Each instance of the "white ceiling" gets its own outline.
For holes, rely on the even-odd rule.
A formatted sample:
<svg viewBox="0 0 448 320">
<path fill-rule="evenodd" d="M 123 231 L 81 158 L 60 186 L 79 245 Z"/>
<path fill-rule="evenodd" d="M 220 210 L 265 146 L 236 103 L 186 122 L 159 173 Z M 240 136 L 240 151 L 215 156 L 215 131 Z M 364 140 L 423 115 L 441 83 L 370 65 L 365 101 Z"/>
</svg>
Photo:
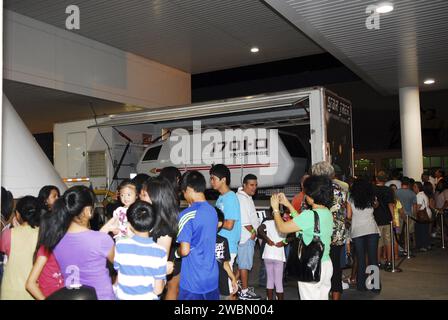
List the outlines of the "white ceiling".
<svg viewBox="0 0 448 320">
<path fill-rule="evenodd" d="M 81 29 L 75 32 L 83 36 L 194 74 L 321 53 L 325 50 L 333 55 L 380 92 L 387 94 L 395 93 L 400 86 L 422 85 L 423 78 L 432 77 L 438 81 L 433 87 L 420 86 L 422 90 L 448 89 L 448 0 L 388 0 L 396 6 L 393 12 L 380 16 L 380 30 L 367 30 L 366 25 L 366 7 L 371 4 L 377 4 L 380 0 L 166 0 L 56 0 L 4 0 L 5 8 L 60 28 L 65 28 L 66 7 L 74 3 L 80 7 Z M 112 102 L 6 81 L 4 91 L 33 133 L 52 131 L 52 123 L 91 117 L 89 101 L 93 101 L 98 114 L 109 114 L 135 110 L 135 108 Z M 261 51 L 254 55 L 248 50 L 254 45 L 259 46 Z"/>
<path fill-rule="evenodd" d="M 80 95 L 31 85 L 7 80 L 3 81 L 3 90 L 5 94 L 26 125 L 33 134 L 53 131 L 53 123 L 93 118 L 93 112 L 90 103 L 98 116 L 102 115 L 142 110 L 142 108 Z"/>
<path fill-rule="evenodd" d="M 73 31 L 83 36 L 179 69 L 194 74 L 315 54 L 324 52 L 321 48 L 279 16 L 261 1 L 255 0 L 82 0 L 4 0 L 5 8 L 60 28 L 65 28 L 65 21 L 68 16 L 65 12 L 67 5 L 76 4 L 80 10 L 80 30 Z M 249 49 L 256 44 L 260 49 L 259 54 L 252 54 Z"/>
<path fill-rule="evenodd" d="M 379 30 L 369 30 L 366 26 L 366 21 L 369 15 L 365 13 L 368 5 L 376 5 L 383 1 L 375 0 L 263 0 L 310 37 L 323 48 L 334 56 L 378 90 L 386 94 L 395 93 L 399 87 L 420 85 L 422 90 L 438 90 L 448 88 L 448 0 L 388 0 L 395 6 L 392 12 L 380 15 Z M 423 81 L 427 78 L 435 78 L 437 83 L 431 87 L 424 86 Z"/>
</svg>

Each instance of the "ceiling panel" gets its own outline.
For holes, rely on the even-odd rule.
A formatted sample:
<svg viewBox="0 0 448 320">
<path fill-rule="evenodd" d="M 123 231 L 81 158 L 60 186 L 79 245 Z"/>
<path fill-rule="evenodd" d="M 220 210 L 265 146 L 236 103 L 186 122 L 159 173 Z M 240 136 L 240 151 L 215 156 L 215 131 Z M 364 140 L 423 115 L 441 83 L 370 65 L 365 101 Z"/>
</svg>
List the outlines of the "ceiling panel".
<svg viewBox="0 0 448 320">
<path fill-rule="evenodd" d="M 80 30 L 76 31 L 80 35 L 194 74 L 290 58 L 322 53 L 323 50 L 303 34 L 280 17 L 260 0 L 240 0 L 236 1 L 210 0 L 79 0 L 75 2 L 80 9 Z M 74 2 L 70 0 L 4 0 L 5 8 L 60 28 L 65 28 L 66 7 Z M 254 44 L 260 48 L 259 54 L 250 54 L 250 49 Z"/>
<path fill-rule="evenodd" d="M 380 15 L 378 30 L 366 28 L 366 21 L 369 15 L 366 11 L 368 5 L 376 5 L 382 1 L 362 0 L 264 0 L 268 4 L 322 47 L 329 52 L 380 91 L 386 93 L 395 93 L 399 87 L 420 85 L 422 90 L 438 90 L 448 88 L 448 0 L 393 0 L 394 11 Z M 430 77 L 436 79 L 437 83 L 431 87 L 423 86 L 423 80 Z"/>
</svg>

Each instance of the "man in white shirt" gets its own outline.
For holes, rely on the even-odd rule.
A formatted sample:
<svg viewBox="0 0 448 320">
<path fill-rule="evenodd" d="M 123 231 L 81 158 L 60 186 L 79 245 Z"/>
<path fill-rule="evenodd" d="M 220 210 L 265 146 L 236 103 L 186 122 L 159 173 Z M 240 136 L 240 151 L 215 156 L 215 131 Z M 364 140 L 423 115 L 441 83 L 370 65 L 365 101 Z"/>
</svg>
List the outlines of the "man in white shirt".
<svg viewBox="0 0 448 320">
<path fill-rule="evenodd" d="M 244 300 L 259 300 L 262 298 L 248 289 L 248 276 L 253 264 L 254 249 L 256 238 L 256 231 L 259 226 L 258 218 L 254 202 L 252 198 L 255 194 L 257 189 L 257 177 L 252 174 L 247 174 L 243 180 L 243 187 L 238 188 L 237 196 L 240 204 L 241 222 L 241 236 L 238 248 L 237 262 L 241 281 L 241 289 L 239 293 L 239 299 Z"/>
</svg>

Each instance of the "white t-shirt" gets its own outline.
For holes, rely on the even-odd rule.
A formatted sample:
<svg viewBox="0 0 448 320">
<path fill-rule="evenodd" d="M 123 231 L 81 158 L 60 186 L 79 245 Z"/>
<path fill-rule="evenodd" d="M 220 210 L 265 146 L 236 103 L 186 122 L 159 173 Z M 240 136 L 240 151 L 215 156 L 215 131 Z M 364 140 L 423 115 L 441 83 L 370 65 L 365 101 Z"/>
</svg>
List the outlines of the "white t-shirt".
<svg viewBox="0 0 448 320">
<path fill-rule="evenodd" d="M 241 224 L 242 229 L 240 239 L 240 244 L 242 244 L 251 238 L 251 233 L 244 227 L 247 226 L 252 225 L 255 230 L 257 230 L 259 226 L 259 223 L 255 205 L 251 196 L 247 195 L 240 186 L 236 195 L 237 195 L 240 204 Z"/>
<path fill-rule="evenodd" d="M 429 200 L 426 194 L 422 191 L 416 195 L 417 200 L 417 204 L 422 206 L 418 209 L 421 210 L 426 209 L 427 214 L 430 219 L 432 218 L 432 213 L 429 207 Z"/>
<path fill-rule="evenodd" d="M 286 259 L 284 247 L 269 246 L 266 242 L 263 253 L 262 258 L 267 259 L 276 260 L 286 262 Z M 266 233 L 269 239 L 270 239 L 275 243 L 285 240 L 286 236 L 285 234 L 279 232 L 276 227 L 274 220 L 268 220 L 263 223 L 266 227 Z"/>
<path fill-rule="evenodd" d="M 436 208 L 442 208 L 444 205 L 445 201 L 448 201 L 448 189 L 443 190 L 445 191 L 440 192 L 436 192 L 435 195 L 435 204 Z"/>
</svg>

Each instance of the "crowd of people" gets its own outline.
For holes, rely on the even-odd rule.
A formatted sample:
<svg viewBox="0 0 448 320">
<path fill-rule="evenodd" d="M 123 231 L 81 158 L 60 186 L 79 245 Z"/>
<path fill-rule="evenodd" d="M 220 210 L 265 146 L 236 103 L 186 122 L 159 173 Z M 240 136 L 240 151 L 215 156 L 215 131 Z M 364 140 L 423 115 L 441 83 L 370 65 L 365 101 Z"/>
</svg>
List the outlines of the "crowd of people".
<svg viewBox="0 0 448 320">
<path fill-rule="evenodd" d="M 249 274 L 253 268 L 256 245 L 260 248 L 267 300 L 284 299 L 285 272 L 291 273 L 297 261 L 297 247 L 300 240 L 309 245 L 317 236 L 324 245 L 319 267 L 321 277 L 316 282 L 297 281 L 299 298 L 303 300 L 339 300 L 343 292 L 342 256 L 352 256 L 352 273 L 347 281 L 361 291 L 366 291 L 367 266 L 378 266 L 384 269 L 391 268 L 392 257 L 398 258 L 409 250 L 431 251 L 431 240 L 440 228 L 440 216 L 448 211 L 448 182 L 442 170 L 437 170 L 434 175 L 423 174 L 421 182 L 392 174 L 391 180 L 383 171 L 377 173 L 374 181 L 362 178 L 350 179 L 350 184 L 337 179 L 334 169 L 327 161 L 311 166 L 310 175 L 302 176 L 300 193 L 290 200 L 282 193 L 274 193 L 270 199 L 271 208 L 264 217 L 258 216 L 253 197 L 257 194 L 257 177 L 251 173 L 245 176 L 237 192 L 230 190 L 231 174 L 226 165 L 216 164 L 210 170 L 210 185 L 220 195 L 213 207 L 205 197 L 207 181 L 199 171 L 188 171 L 182 175 L 176 167 L 165 167 L 156 178 L 141 173 L 133 179 L 121 181 L 115 198 L 97 209 L 94 192 L 86 186 L 73 186 L 61 194 L 56 186 L 44 186 L 36 197 L 27 195 L 15 202 L 11 193 L 2 187 L 0 251 L 0 299 L 28 299 L 173 300 L 257 300 L 262 299 L 249 284 Z M 404 240 L 405 230 L 409 231 L 411 240 L 409 249 Z M 181 198 L 187 205 L 181 211 Z M 370 290 L 381 292 L 381 286 Z M 100 212 L 107 218 L 98 219 Z M 390 248 L 393 240 L 395 249 Z"/>
</svg>

